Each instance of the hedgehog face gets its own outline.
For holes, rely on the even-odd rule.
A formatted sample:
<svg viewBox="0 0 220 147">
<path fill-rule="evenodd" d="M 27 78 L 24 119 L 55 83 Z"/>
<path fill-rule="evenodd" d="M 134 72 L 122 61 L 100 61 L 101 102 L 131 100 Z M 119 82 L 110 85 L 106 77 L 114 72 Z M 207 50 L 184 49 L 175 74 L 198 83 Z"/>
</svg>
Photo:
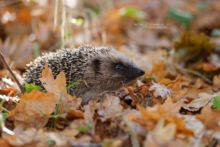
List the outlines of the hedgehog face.
<svg viewBox="0 0 220 147">
<path fill-rule="evenodd" d="M 140 76 L 144 75 L 144 71 L 141 69 L 137 67 L 133 64 L 127 64 L 129 63 L 125 64 L 120 62 L 119 63 L 115 63 L 112 65 L 112 69 L 115 74 L 123 80 L 123 82 L 127 83 L 139 77 Z"/>
<path fill-rule="evenodd" d="M 109 54 L 105 55 L 107 56 L 102 55 L 102 56 L 93 60 L 93 70 L 95 74 L 94 74 L 97 79 L 102 79 L 100 85 L 103 84 L 102 87 L 108 87 L 104 89 L 108 89 L 112 88 L 117 89 L 121 87 L 123 82 L 124 83 L 126 84 L 134 80 L 140 76 L 144 75 L 144 71 L 138 67 L 125 57 L 121 55 L 119 54 L 121 53 L 114 53 L 113 55 Z"/>
</svg>

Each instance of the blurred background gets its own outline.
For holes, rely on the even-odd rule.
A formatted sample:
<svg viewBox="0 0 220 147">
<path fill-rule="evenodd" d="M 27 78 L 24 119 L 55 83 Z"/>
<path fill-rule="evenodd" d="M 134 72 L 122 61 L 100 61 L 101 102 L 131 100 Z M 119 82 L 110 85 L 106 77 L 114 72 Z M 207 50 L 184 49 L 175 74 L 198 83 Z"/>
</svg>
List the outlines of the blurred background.
<svg viewBox="0 0 220 147">
<path fill-rule="evenodd" d="M 132 56 L 137 56 L 141 63 L 147 68 L 151 64 L 146 64 L 147 60 L 144 55 L 152 55 L 161 50 L 172 50 L 174 46 L 179 47 L 174 45 L 174 41 L 178 39 L 183 32 L 191 32 L 202 33 L 211 38 L 216 44 L 215 50 L 220 50 L 220 0 L 156 0 L 152 1 L 148 0 L 0 0 L 0 48 L 10 65 L 14 68 L 24 72 L 25 65 L 30 61 L 43 53 L 41 52 L 53 51 L 60 48 L 67 47 L 77 47 L 84 44 L 99 45 L 107 45 L 112 46 Z M 155 62 L 159 57 L 151 56 Z M 138 57 L 142 56 L 143 60 Z"/>
</svg>

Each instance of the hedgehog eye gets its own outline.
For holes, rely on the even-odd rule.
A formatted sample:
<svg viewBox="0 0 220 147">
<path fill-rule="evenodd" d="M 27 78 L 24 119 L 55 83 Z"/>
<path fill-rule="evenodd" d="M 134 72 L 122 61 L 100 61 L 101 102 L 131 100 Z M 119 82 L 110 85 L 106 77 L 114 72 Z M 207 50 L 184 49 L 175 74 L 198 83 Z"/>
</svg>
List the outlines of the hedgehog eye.
<svg viewBox="0 0 220 147">
<path fill-rule="evenodd" d="M 125 67 L 121 64 L 116 64 L 115 67 L 114 67 L 117 72 L 119 72 L 123 70 L 124 68 Z"/>
</svg>

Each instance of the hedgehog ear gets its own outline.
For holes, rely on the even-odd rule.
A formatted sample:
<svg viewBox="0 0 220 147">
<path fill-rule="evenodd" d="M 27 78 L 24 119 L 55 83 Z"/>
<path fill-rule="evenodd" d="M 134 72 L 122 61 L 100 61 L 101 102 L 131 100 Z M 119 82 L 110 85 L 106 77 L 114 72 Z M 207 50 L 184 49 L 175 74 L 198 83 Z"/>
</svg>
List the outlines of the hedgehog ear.
<svg viewBox="0 0 220 147">
<path fill-rule="evenodd" d="M 93 68 L 95 72 L 95 73 L 99 73 L 100 69 L 101 61 L 98 59 L 94 59 L 92 65 L 93 63 Z"/>
</svg>

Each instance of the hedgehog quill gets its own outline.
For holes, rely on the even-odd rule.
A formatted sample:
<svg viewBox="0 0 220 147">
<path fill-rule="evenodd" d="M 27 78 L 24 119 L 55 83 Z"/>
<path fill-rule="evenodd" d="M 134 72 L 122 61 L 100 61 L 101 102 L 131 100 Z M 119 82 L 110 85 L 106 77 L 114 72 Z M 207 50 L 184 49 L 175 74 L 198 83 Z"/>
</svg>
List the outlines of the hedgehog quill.
<svg viewBox="0 0 220 147">
<path fill-rule="evenodd" d="M 62 49 L 55 52 L 48 53 L 41 56 L 35 59 L 34 61 L 27 65 L 27 69 L 23 76 L 26 83 L 33 83 L 42 87 L 43 87 L 39 79 L 41 76 L 42 70 L 47 62 L 52 71 L 55 78 L 61 71 L 64 71 L 66 78 L 67 85 L 77 81 L 83 81 L 73 87 L 68 88 L 68 93 L 82 98 L 82 103 L 85 104 L 89 102 L 89 100 L 97 98 L 100 93 L 107 91 L 113 91 L 119 89 L 123 85 L 122 83 L 126 84 L 130 82 L 143 75 L 144 75 L 144 71 L 141 69 L 130 60 L 119 52 L 112 48 L 104 47 L 97 47 L 85 46 L 75 49 Z"/>
</svg>

